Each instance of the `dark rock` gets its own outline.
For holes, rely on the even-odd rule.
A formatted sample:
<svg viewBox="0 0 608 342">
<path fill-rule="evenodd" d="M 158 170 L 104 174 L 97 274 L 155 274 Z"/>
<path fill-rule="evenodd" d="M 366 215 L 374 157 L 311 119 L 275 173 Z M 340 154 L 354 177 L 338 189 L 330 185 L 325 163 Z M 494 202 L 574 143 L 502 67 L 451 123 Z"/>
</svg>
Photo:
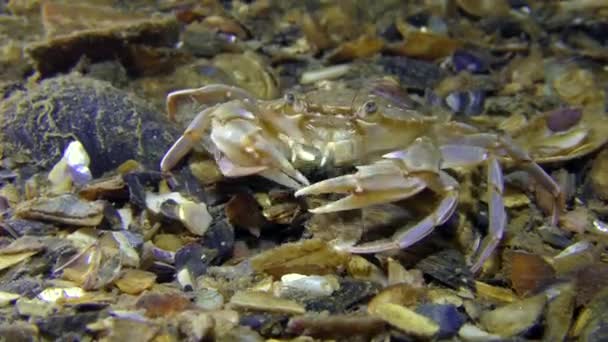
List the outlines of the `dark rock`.
<svg viewBox="0 0 608 342">
<path fill-rule="evenodd" d="M 201 240 L 201 244 L 206 248 L 216 252 L 210 262 L 211 265 L 219 265 L 230 258 L 232 255 L 234 247 L 235 239 L 234 227 L 224 219 L 217 220 L 215 218 L 214 221 L 209 228 Z"/>
<path fill-rule="evenodd" d="M 240 317 L 239 324 L 243 326 L 246 326 L 258 332 L 265 337 L 278 337 L 284 330 L 284 328 L 289 318 L 288 316 L 284 315 L 273 314 L 267 313 L 262 313 L 258 314 L 246 314 Z"/>
<path fill-rule="evenodd" d="M 56 226 L 38 221 L 29 220 L 23 219 L 10 219 L 10 220 L 0 223 L 0 226 L 7 227 L 17 234 L 19 236 L 42 236 L 51 235 L 57 232 L 58 228 Z"/>
<path fill-rule="evenodd" d="M 473 275 L 466 263 L 464 256 L 458 251 L 454 249 L 449 249 L 433 254 L 422 260 L 415 267 L 424 273 L 446 285 L 455 289 L 465 288 L 470 289 L 474 289 L 474 282 Z"/>
<path fill-rule="evenodd" d="M 97 320 L 99 316 L 99 312 L 82 312 L 84 313 L 68 314 L 56 314 L 40 319 L 35 320 L 35 323 L 42 334 L 52 338 L 58 338 L 67 333 L 76 333 L 80 332 L 84 333 L 86 330 L 86 325 Z"/>
<path fill-rule="evenodd" d="M 440 326 L 440 330 L 438 334 L 438 338 L 449 338 L 455 335 L 463 324 L 465 323 L 465 318 L 458 310 L 456 306 L 449 304 L 434 304 L 426 303 L 418 306 L 416 312 L 429 318 L 436 322 Z"/>
<path fill-rule="evenodd" d="M 4 146 L 3 155 L 4 159 L 16 155 L 26 155 L 31 160 L 31 164 L 49 170 L 61 157 L 66 146 L 74 139 L 79 139 L 89 154 L 91 161 L 90 169 L 95 177 L 114 169 L 122 163 L 130 159 L 137 160 L 150 169 L 157 169 L 161 158 L 179 135 L 177 129 L 161 114 L 142 101 L 121 90 L 114 88 L 108 83 L 73 75 L 47 79 L 28 91 L 18 91 L 0 105 L 0 142 Z"/>
<path fill-rule="evenodd" d="M 27 276 L 25 276 L 13 279 L 6 279 L 6 275 L 5 277 L 0 278 L 0 291 L 15 293 L 23 296 L 28 298 L 32 298 L 38 295 L 42 291 L 44 290 L 43 281 L 37 277 L 36 278 Z"/>
<path fill-rule="evenodd" d="M 333 314 L 342 313 L 364 299 L 366 299 L 375 294 L 380 290 L 380 286 L 378 284 L 371 282 L 345 278 L 340 281 L 340 289 L 336 291 L 329 297 L 318 297 L 305 302 L 307 311 L 315 311 L 317 312 L 328 311 Z"/>
<path fill-rule="evenodd" d="M 207 252 L 199 243 L 190 243 L 177 250 L 175 254 L 175 268 L 179 271 L 186 268 L 194 279 L 195 278 L 206 273 L 207 268 L 212 258 L 207 257 Z"/>
<path fill-rule="evenodd" d="M 384 71 L 399 77 L 401 83 L 404 87 L 419 90 L 423 90 L 428 88 L 432 88 L 445 76 L 445 72 L 434 63 L 422 61 L 406 57 L 385 56 L 379 59 L 379 64 L 383 67 Z"/>
</svg>

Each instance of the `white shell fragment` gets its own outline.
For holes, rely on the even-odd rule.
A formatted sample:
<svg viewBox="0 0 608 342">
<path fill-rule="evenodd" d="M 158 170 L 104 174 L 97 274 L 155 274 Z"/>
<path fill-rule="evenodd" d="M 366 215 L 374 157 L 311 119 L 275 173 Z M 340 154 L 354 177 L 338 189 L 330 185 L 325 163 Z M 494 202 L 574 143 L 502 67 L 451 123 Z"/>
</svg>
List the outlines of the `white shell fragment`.
<svg viewBox="0 0 608 342">
<path fill-rule="evenodd" d="M 114 239 L 118 244 L 120 248 L 122 255 L 122 262 L 124 266 L 135 267 L 135 268 L 139 267 L 140 263 L 140 258 L 138 253 L 128 240 L 124 233 L 119 231 L 120 232 L 111 232 Z"/>
<path fill-rule="evenodd" d="M 48 179 L 52 186 L 53 193 L 60 193 L 69 191 L 73 183 L 80 186 L 85 184 L 92 180 L 92 175 L 89 168 L 90 160 L 89 156 L 84 147 L 80 142 L 76 140 L 70 143 L 65 150 L 62 158 L 53 168 L 49 173 Z"/>
<path fill-rule="evenodd" d="M 155 214 L 160 214 L 161 210 L 161 207 L 164 202 L 169 200 L 173 200 L 177 203 L 181 203 L 189 200 L 184 197 L 179 193 L 175 192 L 160 194 L 155 193 L 151 192 L 146 192 L 145 202 L 146 202 L 147 209 L 151 211 Z"/>
<path fill-rule="evenodd" d="M 38 293 L 37 298 L 45 302 L 51 303 L 55 303 L 60 300 L 63 300 L 71 298 L 79 298 L 84 296 L 85 292 L 82 288 L 78 287 L 70 287 L 66 288 L 56 287 L 52 287 L 44 290 L 39 294 Z"/>
<path fill-rule="evenodd" d="M 313 275 L 309 276 L 300 274 L 293 273 L 291 274 L 282 275 L 279 287 L 279 295 L 281 295 L 294 290 L 300 292 L 306 293 L 307 295 L 318 296 L 329 296 L 340 287 L 338 280 L 334 277 Z"/>
<path fill-rule="evenodd" d="M 180 193 L 174 192 L 163 194 L 157 194 L 150 192 L 146 192 L 146 205 L 149 210 L 156 214 L 160 214 L 162 204 L 168 200 L 174 200 L 177 204 L 177 215 L 180 221 L 190 232 L 201 237 L 206 232 L 212 221 L 212 218 L 207 209 L 206 205 L 203 203 L 196 203 L 182 196 Z"/>
<path fill-rule="evenodd" d="M 206 205 L 203 203 L 197 203 L 189 201 L 179 204 L 178 209 L 178 216 L 180 220 L 188 230 L 192 233 L 196 235 L 202 236 L 207 230 L 211 223 L 212 218 L 207 209 Z"/>
<path fill-rule="evenodd" d="M 458 335 L 462 340 L 466 341 L 475 342 L 498 341 L 502 340 L 502 337 L 498 336 L 499 335 L 494 335 L 482 330 L 476 326 L 472 324 L 465 324 L 459 329 Z"/>
<path fill-rule="evenodd" d="M 342 64 L 328 67 L 317 70 L 307 71 L 302 74 L 300 81 L 301 84 L 309 84 L 324 80 L 333 79 L 338 78 L 346 74 L 352 67 L 348 64 Z"/>
<path fill-rule="evenodd" d="M 125 207 L 117 210 L 121 220 L 121 225 L 123 230 L 129 230 L 129 226 L 133 223 L 134 219 L 133 218 L 133 212 L 131 208 L 127 207 Z"/>
</svg>

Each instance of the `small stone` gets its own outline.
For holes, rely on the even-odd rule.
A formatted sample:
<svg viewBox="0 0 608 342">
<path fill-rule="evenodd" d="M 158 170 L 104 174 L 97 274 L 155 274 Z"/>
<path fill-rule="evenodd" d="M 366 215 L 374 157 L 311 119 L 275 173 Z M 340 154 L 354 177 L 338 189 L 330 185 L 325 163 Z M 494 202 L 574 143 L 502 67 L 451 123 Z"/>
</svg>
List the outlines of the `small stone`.
<svg viewBox="0 0 608 342">
<path fill-rule="evenodd" d="M 183 311 L 192 306 L 189 300 L 183 296 L 173 293 L 164 294 L 156 293 L 148 293 L 143 295 L 136 301 L 135 307 L 139 309 L 144 309 L 146 312 L 146 316 L 152 318 L 170 316 Z"/>
<path fill-rule="evenodd" d="M 422 304 L 417 307 L 416 312 L 429 318 L 438 324 L 439 324 L 440 330 L 437 336 L 441 339 L 445 338 L 449 338 L 455 335 L 463 324 L 465 323 L 465 319 L 461 313 L 458 310 L 456 306 L 447 304 Z"/>
</svg>

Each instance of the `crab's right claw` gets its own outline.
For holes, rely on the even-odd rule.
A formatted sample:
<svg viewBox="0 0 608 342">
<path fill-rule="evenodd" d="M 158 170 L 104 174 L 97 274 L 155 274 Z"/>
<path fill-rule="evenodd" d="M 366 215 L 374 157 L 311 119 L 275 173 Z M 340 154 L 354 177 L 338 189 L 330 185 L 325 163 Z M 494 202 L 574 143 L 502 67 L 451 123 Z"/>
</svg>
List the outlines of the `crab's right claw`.
<svg viewBox="0 0 608 342">
<path fill-rule="evenodd" d="M 317 208 L 311 209 L 311 213 L 325 213 L 362 208 L 372 205 L 387 203 L 410 197 L 420 192 L 426 187 L 426 183 L 422 179 L 405 175 L 398 165 L 390 161 L 385 160 L 369 165 L 357 167 L 358 173 L 337 177 L 319 182 L 296 191 L 295 196 L 314 195 L 329 193 L 348 193 L 346 197 Z"/>
</svg>

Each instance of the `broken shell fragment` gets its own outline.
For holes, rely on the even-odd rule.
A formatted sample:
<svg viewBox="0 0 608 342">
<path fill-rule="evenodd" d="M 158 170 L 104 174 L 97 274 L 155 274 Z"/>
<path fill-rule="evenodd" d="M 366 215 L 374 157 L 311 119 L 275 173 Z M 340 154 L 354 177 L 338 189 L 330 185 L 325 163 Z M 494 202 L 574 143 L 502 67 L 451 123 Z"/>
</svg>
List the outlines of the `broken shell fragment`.
<svg viewBox="0 0 608 342">
<path fill-rule="evenodd" d="M 318 338 L 339 338 L 345 336 L 353 337 L 354 336 L 373 336 L 379 333 L 383 330 L 385 325 L 384 321 L 378 318 L 369 316 L 337 315 L 325 316 L 321 315 L 315 316 L 310 316 L 300 316 L 292 317 L 287 324 L 287 331 L 291 333 Z"/>
<path fill-rule="evenodd" d="M 505 305 L 493 310 L 482 313 L 480 320 L 481 324 L 490 332 L 505 337 L 511 337 L 525 332 L 538 322 L 544 310 L 547 299 L 543 293 L 539 295 Z"/>
<path fill-rule="evenodd" d="M 149 210 L 156 214 L 160 214 L 163 210 L 163 203 L 167 203 L 168 201 L 172 201 L 177 204 L 170 207 L 173 216 L 177 218 L 191 233 L 200 236 L 204 235 L 211 223 L 212 218 L 207 209 L 207 206 L 203 203 L 197 203 L 187 199 L 177 192 L 174 192 L 162 194 L 157 194 L 150 192 L 146 192 L 146 205 Z"/>
<path fill-rule="evenodd" d="M 440 329 L 439 325 L 427 317 L 419 314 L 403 306 L 390 303 L 382 303 L 376 307 L 372 315 L 373 316 L 382 319 L 399 330 L 417 337 L 430 338 L 436 335 Z"/>
<path fill-rule="evenodd" d="M 156 279 L 156 275 L 153 273 L 135 269 L 129 269 L 124 271 L 120 278 L 116 280 L 115 284 L 122 292 L 130 294 L 138 294 L 148 289 L 155 284 Z"/>
<path fill-rule="evenodd" d="M 15 301 L 21 297 L 19 294 L 12 293 L 1 291 L 0 292 L 0 308 L 4 307 Z"/>
<path fill-rule="evenodd" d="M 556 287 L 557 292 L 556 297 L 549 302 L 547 307 L 546 322 L 546 330 L 543 337 L 545 341 L 562 341 L 566 339 L 568 331 L 572 324 L 572 318 L 574 313 L 576 292 L 573 284 L 566 284 Z"/>
<path fill-rule="evenodd" d="M 464 341 L 477 342 L 496 341 L 500 341 L 504 339 L 501 336 L 495 335 L 482 330 L 478 327 L 470 323 L 466 323 L 459 329 L 458 336 L 464 340 Z"/>
<path fill-rule="evenodd" d="M 179 204 L 178 209 L 178 216 L 180 220 L 189 231 L 193 234 L 200 236 L 204 235 L 207 230 L 211 224 L 212 218 L 207 209 L 206 205 L 203 203 L 197 203 L 189 201 Z"/>
<path fill-rule="evenodd" d="M 78 287 L 51 287 L 44 290 L 39 294 L 37 296 L 38 299 L 51 303 L 64 302 L 70 299 L 80 298 L 84 296 L 86 292 L 82 288 Z"/>
<path fill-rule="evenodd" d="M 54 193 L 61 193 L 69 191 L 72 185 L 81 186 L 92 180 L 92 175 L 90 169 L 89 170 L 90 159 L 82 143 L 76 140 L 69 143 L 65 150 L 63 155 L 59 162 L 52 168 L 48 175 L 48 179 L 51 184 L 51 191 Z"/>
<path fill-rule="evenodd" d="M 329 296 L 340 287 L 340 285 L 337 278 L 330 276 L 320 276 L 312 275 L 308 276 L 299 274 L 285 274 L 281 278 L 279 293 L 284 294 L 293 291 L 305 293 L 307 295 L 323 297 L 321 296 Z"/>
<path fill-rule="evenodd" d="M 351 64 L 341 64 L 337 65 L 331 66 L 316 70 L 310 70 L 302 73 L 300 80 L 300 84 L 312 84 L 320 81 L 334 79 L 339 78 L 343 76 L 348 73 L 351 69 Z"/>
<path fill-rule="evenodd" d="M 135 305 L 136 308 L 145 310 L 145 316 L 152 318 L 171 316 L 175 315 L 192 307 L 192 304 L 189 299 L 177 293 L 160 293 L 152 292 L 142 294 L 138 299 Z"/>
<path fill-rule="evenodd" d="M 276 277 L 291 273 L 310 274 L 328 274 L 335 273 L 337 268 L 345 265 L 348 259 L 348 255 L 336 251 L 323 241 L 314 239 L 293 243 L 287 243 L 254 256 L 251 260 L 251 265 L 253 269 L 259 272 L 265 272 Z"/>
<path fill-rule="evenodd" d="M 510 267 L 510 278 L 513 288 L 518 295 L 523 297 L 530 294 L 534 294 L 538 289 L 546 284 L 553 279 L 555 273 L 553 269 L 544 259 L 537 255 L 518 251 L 512 251 L 507 254 Z"/>
<path fill-rule="evenodd" d="M 307 310 L 300 304 L 291 300 L 279 298 L 265 292 L 255 291 L 242 291 L 234 294 L 229 301 L 229 305 L 234 308 L 238 308 L 252 310 L 256 310 L 289 314 L 304 314 Z"/>
<path fill-rule="evenodd" d="M 104 206 L 104 202 L 100 201 L 89 202 L 70 194 L 47 198 L 37 198 L 20 204 L 15 210 L 15 214 L 21 218 L 48 221 L 54 223 L 81 226 L 96 226 L 100 224 L 103 218 Z"/>
<path fill-rule="evenodd" d="M 36 298 L 30 299 L 23 297 L 16 301 L 15 305 L 15 309 L 18 314 L 24 316 L 47 317 L 57 309 L 55 304 L 46 302 Z"/>
<path fill-rule="evenodd" d="M 473 284 L 473 275 L 466 264 L 464 256 L 458 251 L 454 249 L 449 249 L 434 254 L 420 261 L 416 266 L 417 269 L 443 283 L 457 290 L 466 290 L 472 288 Z"/>
<path fill-rule="evenodd" d="M 517 296 L 510 290 L 508 289 L 490 285 L 486 283 L 478 281 L 475 281 L 475 286 L 478 296 L 486 300 L 497 302 L 510 303 L 517 300 Z"/>
<path fill-rule="evenodd" d="M 38 253 L 37 251 L 29 251 L 27 252 L 17 253 L 13 254 L 9 254 L 1 255 L 0 258 L 0 271 L 13 266 L 25 260 Z"/>
<path fill-rule="evenodd" d="M 590 175 L 589 179 L 590 187 L 594 194 L 599 198 L 603 200 L 608 200 L 608 149 L 603 149 L 598 155 L 593 162 L 589 175 Z"/>
<path fill-rule="evenodd" d="M 426 290 L 423 288 L 417 288 L 404 284 L 397 284 L 386 288 L 385 288 L 370 301 L 368 305 L 368 313 L 372 314 L 376 311 L 378 307 L 385 303 L 399 304 L 403 306 L 414 306 L 426 299 Z"/>
</svg>

